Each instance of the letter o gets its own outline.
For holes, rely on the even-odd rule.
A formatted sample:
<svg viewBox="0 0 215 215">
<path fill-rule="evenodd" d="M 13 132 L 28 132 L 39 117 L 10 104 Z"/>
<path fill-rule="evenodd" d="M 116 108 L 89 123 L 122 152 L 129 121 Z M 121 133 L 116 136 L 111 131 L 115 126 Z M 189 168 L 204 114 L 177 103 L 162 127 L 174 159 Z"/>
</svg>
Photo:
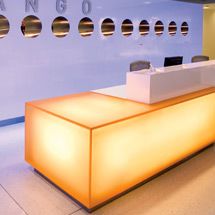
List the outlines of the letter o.
<svg viewBox="0 0 215 215">
<path fill-rule="evenodd" d="M 90 0 L 84 0 L 82 3 L 82 10 L 83 14 L 87 15 L 91 13 L 92 9 L 92 5 Z"/>
</svg>

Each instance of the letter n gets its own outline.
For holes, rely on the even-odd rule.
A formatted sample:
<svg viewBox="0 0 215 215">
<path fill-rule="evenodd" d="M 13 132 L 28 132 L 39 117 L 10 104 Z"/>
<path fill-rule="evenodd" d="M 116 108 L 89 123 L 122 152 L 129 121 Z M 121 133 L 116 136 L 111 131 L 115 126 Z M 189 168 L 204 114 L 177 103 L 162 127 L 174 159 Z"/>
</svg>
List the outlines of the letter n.
<svg viewBox="0 0 215 215">
<path fill-rule="evenodd" d="M 39 4 L 38 0 L 26 0 L 25 9 L 26 12 L 30 12 L 30 9 L 31 7 L 36 14 L 38 12 Z"/>
</svg>

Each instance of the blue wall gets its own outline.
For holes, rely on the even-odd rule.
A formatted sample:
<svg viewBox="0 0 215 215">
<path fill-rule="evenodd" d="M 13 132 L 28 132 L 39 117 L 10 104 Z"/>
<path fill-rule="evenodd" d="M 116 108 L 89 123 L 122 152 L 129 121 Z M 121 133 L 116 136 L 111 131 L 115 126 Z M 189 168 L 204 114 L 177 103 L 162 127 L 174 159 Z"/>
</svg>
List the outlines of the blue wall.
<svg viewBox="0 0 215 215">
<path fill-rule="evenodd" d="M 28 13 L 25 12 L 25 1 L 5 0 L 7 11 L 1 11 L 0 14 L 6 16 L 10 22 L 10 32 L 6 37 L 0 40 L 0 55 L 1 63 L 0 75 L 1 79 L 0 90 L 0 120 L 11 118 L 24 115 L 24 103 L 30 100 L 62 95 L 117 85 L 125 83 L 125 74 L 129 67 L 129 63 L 134 60 L 145 59 L 150 60 L 156 66 L 162 66 L 165 56 L 183 55 L 185 63 L 190 62 L 191 56 L 202 53 L 202 18 L 203 14 L 202 5 L 190 4 L 174 1 L 156 1 L 150 0 L 151 4 L 146 3 L 150 1 L 138 0 L 119 0 L 115 1 L 95 0 L 91 0 L 92 4 L 92 11 L 89 16 L 93 21 L 95 25 L 95 30 L 93 35 L 88 38 L 81 37 L 78 32 L 78 22 L 85 16 L 81 10 L 82 0 L 68 1 L 68 8 L 64 16 L 68 19 L 71 25 L 70 33 L 67 37 L 59 39 L 54 36 L 51 31 L 51 26 L 53 19 L 60 15 L 55 10 L 56 1 L 52 0 L 40 0 L 39 5 L 39 12 L 35 14 L 32 10 Z M 30 14 L 38 16 L 42 20 L 43 29 L 39 37 L 32 39 L 28 39 L 24 38 L 20 30 L 20 26 L 23 18 Z M 116 32 L 112 37 L 104 38 L 100 31 L 100 25 L 103 19 L 108 17 L 112 18 L 115 22 L 116 26 Z M 121 24 L 123 20 L 128 18 L 134 22 L 134 34 L 130 37 L 124 37 L 121 33 Z M 151 30 L 148 36 L 144 37 L 139 35 L 139 22 L 144 19 L 148 20 L 150 24 Z M 160 38 L 154 34 L 154 25 L 157 20 L 161 20 L 165 26 L 165 32 Z M 168 24 L 172 21 L 176 21 L 178 28 L 176 36 L 172 37 L 168 35 Z M 180 26 L 183 21 L 187 21 L 190 28 L 189 34 L 185 37 L 180 34 Z"/>
</svg>

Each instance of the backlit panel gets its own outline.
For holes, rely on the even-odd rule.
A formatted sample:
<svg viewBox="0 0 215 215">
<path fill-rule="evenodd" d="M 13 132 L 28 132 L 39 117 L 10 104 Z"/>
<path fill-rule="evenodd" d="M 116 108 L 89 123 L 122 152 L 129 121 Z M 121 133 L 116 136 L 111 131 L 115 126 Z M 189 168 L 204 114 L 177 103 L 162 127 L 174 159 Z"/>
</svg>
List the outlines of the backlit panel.
<svg viewBox="0 0 215 215">
<path fill-rule="evenodd" d="M 89 205 L 89 167 L 90 131 L 80 126 L 73 124 L 47 113 L 27 105 L 26 110 L 26 140 L 25 151 L 26 161 L 30 163 L 33 167 L 39 171 L 49 179 L 79 201 L 86 205 Z"/>
<path fill-rule="evenodd" d="M 215 140 L 215 94 L 211 94 L 203 97 L 156 111 L 142 116 L 137 117 L 107 126 L 97 129 L 93 131 L 93 163 L 92 186 L 92 197 L 94 206 L 116 195 L 116 193 L 120 193 L 141 182 L 174 164 L 179 161 L 207 146 Z"/>
</svg>

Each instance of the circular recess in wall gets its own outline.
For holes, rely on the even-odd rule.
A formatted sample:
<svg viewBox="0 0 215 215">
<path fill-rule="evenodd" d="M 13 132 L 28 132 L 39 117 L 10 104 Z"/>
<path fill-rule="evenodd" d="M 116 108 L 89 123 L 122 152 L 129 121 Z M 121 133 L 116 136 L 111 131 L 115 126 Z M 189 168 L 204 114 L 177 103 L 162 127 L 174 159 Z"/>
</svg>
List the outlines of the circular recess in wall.
<svg viewBox="0 0 215 215">
<path fill-rule="evenodd" d="M 164 30 L 164 26 L 162 21 L 157 21 L 155 24 L 155 29 L 154 27 L 155 33 L 157 36 L 161 36 L 163 34 Z"/>
<path fill-rule="evenodd" d="M 189 31 L 189 27 L 187 22 L 183 22 L 181 26 L 181 33 L 184 37 L 185 36 L 187 35 Z"/>
<path fill-rule="evenodd" d="M 134 29 L 132 21 L 128 19 L 124 20 L 122 23 L 121 30 L 123 35 L 127 37 L 132 35 Z"/>
<path fill-rule="evenodd" d="M 55 18 L 52 24 L 52 31 L 55 36 L 59 38 L 61 38 L 67 36 L 70 30 L 70 25 L 68 20 L 64 17 L 60 16 L 60 17 Z"/>
<path fill-rule="evenodd" d="M 147 20 L 143 20 L 140 22 L 139 29 L 140 35 L 144 36 L 148 35 L 150 30 L 150 26 Z"/>
<path fill-rule="evenodd" d="M 82 19 L 81 20 L 78 27 L 80 35 L 84 37 L 91 36 L 94 30 L 94 26 L 93 22 L 90 18 L 86 17 Z"/>
<path fill-rule="evenodd" d="M 108 18 L 106 19 L 102 22 L 101 29 L 103 35 L 106 36 L 110 36 L 114 34 L 115 30 L 115 25 L 112 19 Z"/>
<path fill-rule="evenodd" d="M 170 23 L 168 28 L 169 34 L 169 35 L 174 36 L 176 35 L 177 29 L 177 24 L 173 21 L 171 22 Z"/>
<path fill-rule="evenodd" d="M 10 27 L 8 19 L 4 16 L 2 15 L 0 15 L 0 38 L 3 38 L 8 34 Z"/>
<path fill-rule="evenodd" d="M 25 17 L 22 22 L 21 26 L 21 30 L 23 34 L 26 38 L 34 38 L 38 36 L 39 36 L 39 33 L 40 35 L 42 29 L 42 25 L 40 19 L 38 17 L 31 15 L 26 17 Z"/>
</svg>

